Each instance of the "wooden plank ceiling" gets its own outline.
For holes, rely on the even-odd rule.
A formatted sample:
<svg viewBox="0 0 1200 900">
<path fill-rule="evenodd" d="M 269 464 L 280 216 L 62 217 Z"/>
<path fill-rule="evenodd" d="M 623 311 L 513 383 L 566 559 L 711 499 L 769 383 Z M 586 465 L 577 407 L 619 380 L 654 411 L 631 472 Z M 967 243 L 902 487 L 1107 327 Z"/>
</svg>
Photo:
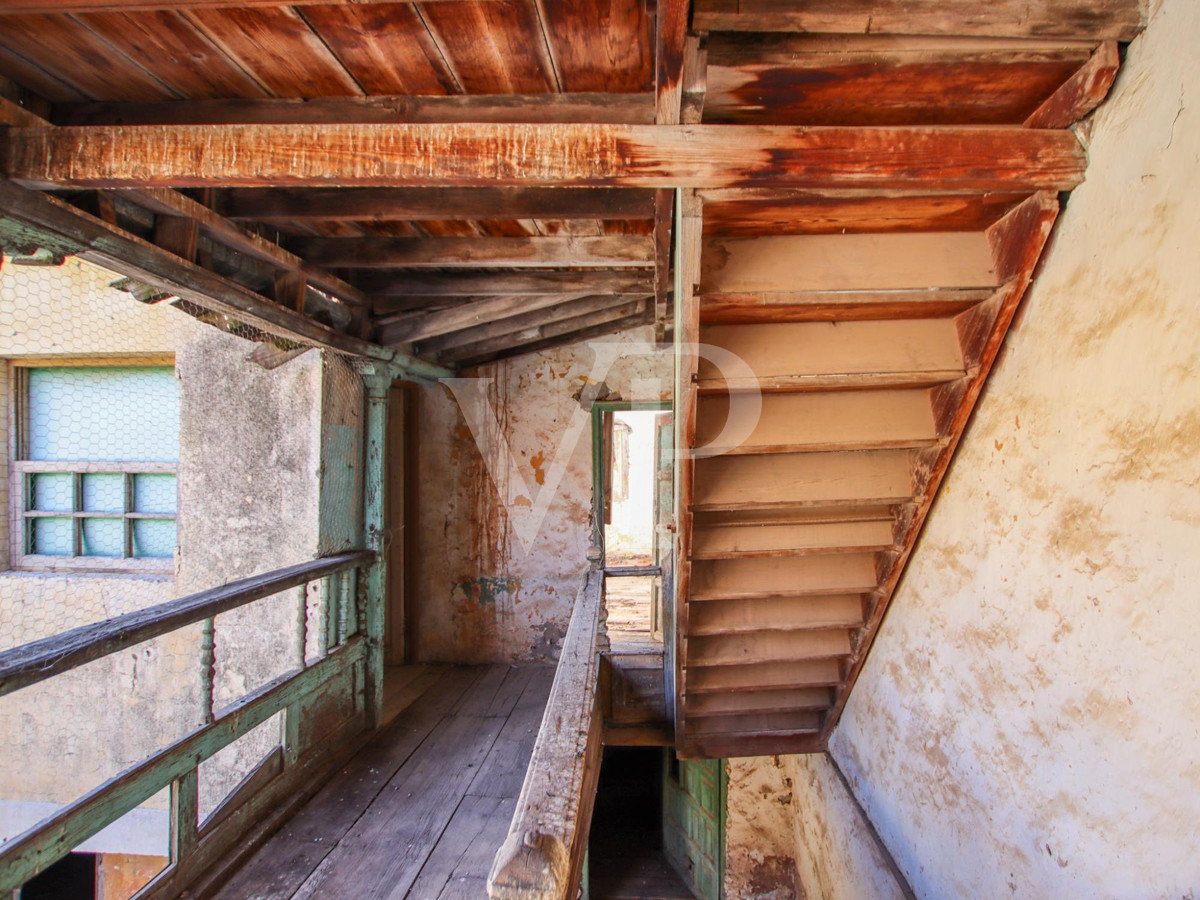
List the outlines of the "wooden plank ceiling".
<svg viewBox="0 0 1200 900">
<path fill-rule="evenodd" d="M 744 397 L 762 390 L 762 415 L 726 454 L 681 465 L 676 737 L 683 753 L 714 756 L 820 750 L 837 721 L 1055 219 L 1060 196 L 1083 180 L 1087 154 L 1071 127 L 1102 101 L 1118 69 L 1120 48 L 1145 22 L 1141 0 L 658 0 L 448 0 L 402 3 L 247 0 L 0 0 L 0 116 L 4 199 L 17 223 L 0 232 L 11 254 L 84 249 L 157 289 L 219 293 L 228 308 L 351 352 L 381 345 L 459 369 L 652 321 L 663 336 L 673 319 L 684 359 L 676 395 L 681 444 L 697 448 L 715 440 Z M 746 366 L 724 373 L 688 350 L 694 340 L 734 352 Z"/>
</svg>

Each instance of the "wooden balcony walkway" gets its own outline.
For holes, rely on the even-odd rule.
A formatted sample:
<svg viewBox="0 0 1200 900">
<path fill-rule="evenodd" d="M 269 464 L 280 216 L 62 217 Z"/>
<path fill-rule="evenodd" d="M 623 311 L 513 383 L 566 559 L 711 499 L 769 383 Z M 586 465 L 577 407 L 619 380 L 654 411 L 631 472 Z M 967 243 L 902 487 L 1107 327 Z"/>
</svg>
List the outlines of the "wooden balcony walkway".
<svg viewBox="0 0 1200 900">
<path fill-rule="evenodd" d="M 392 718 L 388 725 L 246 862 L 217 895 L 224 900 L 271 898 L 362 897 L 425 900 L 486 897 L 485 881 L 494 856 L 506 836 L 554 675 L 553 667 L 499 665 L 487 667 L 406 667 L 390 671 L 385 692 L 385 710 Z"/>
</svg>

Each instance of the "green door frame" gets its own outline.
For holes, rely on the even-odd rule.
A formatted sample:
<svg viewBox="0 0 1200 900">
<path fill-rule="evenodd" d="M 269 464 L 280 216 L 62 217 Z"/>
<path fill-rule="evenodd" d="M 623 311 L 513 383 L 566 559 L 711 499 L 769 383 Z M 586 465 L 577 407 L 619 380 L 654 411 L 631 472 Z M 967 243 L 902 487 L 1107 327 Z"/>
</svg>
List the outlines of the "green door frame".
<svg viewBox="0 0 1200 900">
<path fill-rule="evenodd" d="M 606 549 L 604 545 L 604 502 L 605 486 L 609 476 L 604 467 L 604 439 L 603 418 L 606 413 L 622 411 L 654 411 L 663 412 L 672 410 L 672 404 L 668 401 L 639 401 L 608 400 L 594 402 L 591 409 L 592 429 L 593 505 L 592 545 L 600 554 L 601 566 L 606 564 Z M 655 574 L 656 567 L 647 567 L 647 574 Z"/>
</svg>

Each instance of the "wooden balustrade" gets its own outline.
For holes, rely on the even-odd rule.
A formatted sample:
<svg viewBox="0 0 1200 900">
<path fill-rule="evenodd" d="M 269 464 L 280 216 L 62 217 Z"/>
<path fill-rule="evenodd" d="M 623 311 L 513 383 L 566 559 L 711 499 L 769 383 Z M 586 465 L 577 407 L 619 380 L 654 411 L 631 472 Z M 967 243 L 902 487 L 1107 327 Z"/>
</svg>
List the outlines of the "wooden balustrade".
<svg viewBox="0 0 1200 900">
<path fill-rule="evenodd" d="M 579 890 L 601 760 L 602 720 L 598 703 L 599 656 L 603 642 L 603 571 L 592 569 L 578 595 L 563 646 L 551 692 L 507 837 L 497 854 L 488 881 L 489 896 L 495 900 L 573 900 Z"/>
</svg>

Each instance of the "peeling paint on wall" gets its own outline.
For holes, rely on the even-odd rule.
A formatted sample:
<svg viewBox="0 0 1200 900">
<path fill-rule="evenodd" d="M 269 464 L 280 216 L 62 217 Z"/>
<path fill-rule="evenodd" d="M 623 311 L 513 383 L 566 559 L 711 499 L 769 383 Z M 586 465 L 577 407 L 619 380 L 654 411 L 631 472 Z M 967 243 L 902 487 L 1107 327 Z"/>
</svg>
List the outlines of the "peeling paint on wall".
<svg viewBox="0 0 1200 900">
<path fill-rule="evenodd" d="M 592 484 L 590 430 L 585 428 L 574 447 L 562 446 L 573 416 L 580 411 L 579 397 L 593 375 L 593 349 L 584 344 L 531 355 L 481 368 L 473 374 L 490 379 L 489 398 L 523 484 L 509 484 L 504 465 L 487 466 L 457 403 L 445 386 L 421 388 L 419 519 L 421 524 L 416 633 L 417 654 L 422 661 L 495 662 L 556 659 L 586 563 L 591 534 Z M 638 329 L 603 340 L 620 342 L 628 350 L 602 378 L 610 396 L 631 400 L 636 388 L 640 399 L 669 399 L 673 358 L 668 350 L 645 354 L 633 352 L 653 340 L 649 329 Z M 567 466 L 528 553 L 501 498 L 511 495 L 513 508 L 530 510 L 551 484 L 560 451 Z M 492 480 L 498 470 L 503 483 Z"/>
</svg>

